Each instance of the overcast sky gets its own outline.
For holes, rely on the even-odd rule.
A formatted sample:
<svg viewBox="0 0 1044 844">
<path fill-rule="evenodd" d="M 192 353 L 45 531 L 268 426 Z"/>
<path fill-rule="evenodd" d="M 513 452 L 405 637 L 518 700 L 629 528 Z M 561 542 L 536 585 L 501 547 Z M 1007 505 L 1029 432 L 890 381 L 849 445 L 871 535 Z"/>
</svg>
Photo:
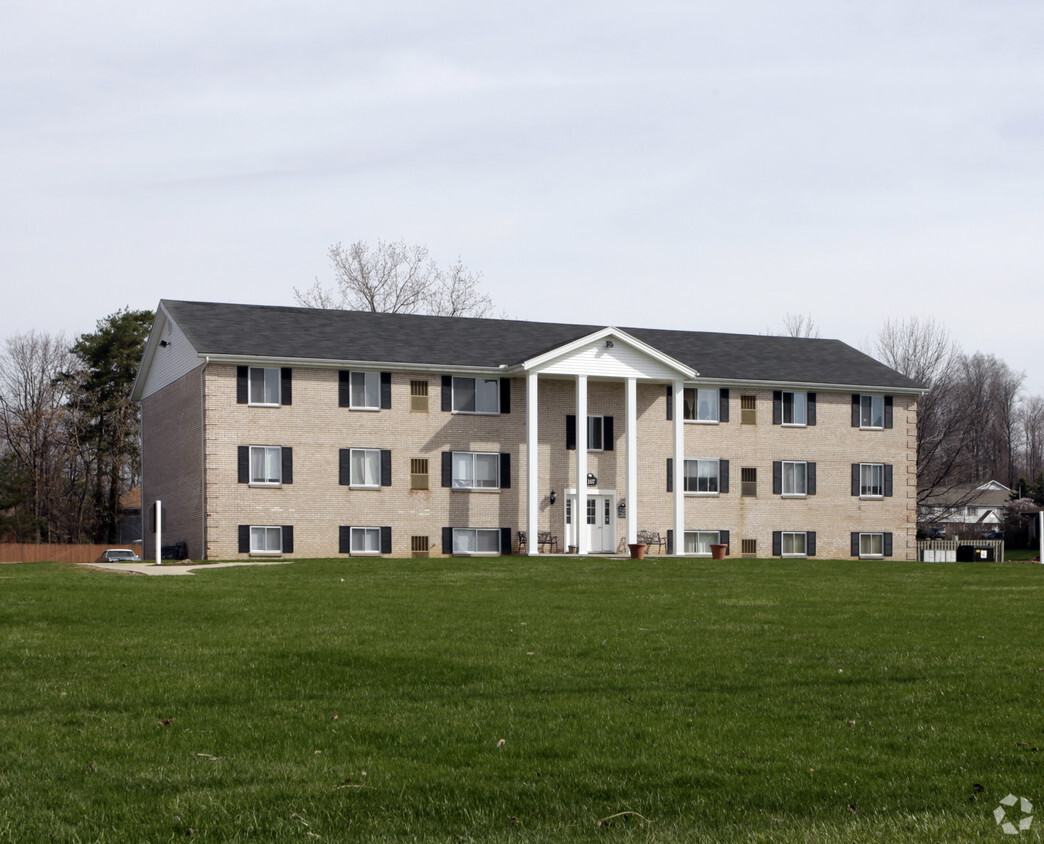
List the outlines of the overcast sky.
<svg viewBox="0 0 1044 844">
<path fill-rule="evenodd" d="M 480 273 L 499 314 L 524 319 L 758 333 L 781 332 L 784 314 L 810 314 L 822 334 L 862 347 L 888 318 L 935 316 L 970 351 L 993 353 L 1027 375 L 1028 392 L 1044 395 L 1044 5 L 1038 0 L 819 0 L 700 2 L 339 2 L 137 2 L 6 0 L 0 7 L 0 266 L 4 287 L 0 339 L 32 329 L 78 335 L 123 306 L 154 309 L 160 297 L 293 305 L 293 288 L 332 278 L 325 252 L 332 243 L 385 238 L 425 244 L 442 265 L 458 259 Z"/>
</svg>

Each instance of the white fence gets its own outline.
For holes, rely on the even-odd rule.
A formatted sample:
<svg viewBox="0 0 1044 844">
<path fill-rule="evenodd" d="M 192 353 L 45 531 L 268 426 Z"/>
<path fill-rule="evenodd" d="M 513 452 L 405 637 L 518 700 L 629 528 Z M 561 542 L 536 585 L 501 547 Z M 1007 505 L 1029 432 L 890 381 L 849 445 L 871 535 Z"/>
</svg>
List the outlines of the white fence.
<svg viewBox="0 0 1044 844">
<path fill-rule="evenodd" d="M 989 560 L 991 556 L 994 561 L 1004 561 L 1004 540 L 929 540 L 927 541 L 918 541 L 918 559 L 925 562 L 956 562 L 958 558 L 958 548 L 962 546 L 971 547 L 971 560 Z"/>
</svg>

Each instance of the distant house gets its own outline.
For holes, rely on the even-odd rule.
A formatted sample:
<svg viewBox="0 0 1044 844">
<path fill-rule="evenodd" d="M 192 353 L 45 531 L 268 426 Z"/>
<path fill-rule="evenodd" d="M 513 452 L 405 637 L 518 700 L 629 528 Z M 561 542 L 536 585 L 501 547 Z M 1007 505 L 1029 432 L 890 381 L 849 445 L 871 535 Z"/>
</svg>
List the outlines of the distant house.
<svg viewBox="0 0 1044 844">
<path fill-rule="evenodd" d="M 571 548 L 579 555 L 624 553 L 642 530 L 662 537 L 668 554 L 710 557 L 712 545 L 727 545 L 734 556 L 916 559 L 916 407 L 921 385 L 837 340 L 489 319 L 458 318 L 162 300 L 159 305 L 132 396 L 142 407 L 143 499 L 146 513 L 161 499 L 165 523 L 162 543 L 184 542 L 191 558 L 243 559 L 278 556 L 509 554 L 528 536 L 524 554 Z M 152 556 L 152 533 L 145 533 L 145 556 Z"/>
<path fill-rule="evenodd" d="M 930 496 L 918 505 L 918 522 L 922 527 L 938 526 L 943 528 L 947 537 L 954 538 L 979 534 L 990 529 L 1000 529 L 1004 516 L 1003 509 L 1012 499 L 1012 490 L 994 479 L 985 482 L 959 484 Z"/>
<path fill-rule="evenodd" d="M 142 536 L 141 486 L 135 486 L 121 496 L 118 529 L 119 542 L 123 544 L 141 542 Z"/>
</svg>

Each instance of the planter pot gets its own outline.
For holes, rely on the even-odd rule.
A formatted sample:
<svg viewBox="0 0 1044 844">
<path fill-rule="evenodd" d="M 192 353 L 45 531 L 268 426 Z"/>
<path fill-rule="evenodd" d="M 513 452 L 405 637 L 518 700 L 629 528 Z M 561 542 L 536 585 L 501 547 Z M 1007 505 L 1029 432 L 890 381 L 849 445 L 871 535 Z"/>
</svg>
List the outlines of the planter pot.
<svg viewBox="0 0 1044 844">
<path fill-rule="evenodd" d="M 728 546 L 725 544 L 711 544 L 710 546 L 712 559 L 719 560 L 725 559 Z"/>
<path fill-rule="evenodd" d="M 569 545 L 567 549 L 567 553 L 571 555 L 576 555 L 578 552 L 578 545 Z"/>
<path fill-rule="evenodd" d="M 632 559 L 637 559 L 639 560 L 644 559 L 647 546 L 645 543 L 636 543 L 628 545 Z"/>
</svg>

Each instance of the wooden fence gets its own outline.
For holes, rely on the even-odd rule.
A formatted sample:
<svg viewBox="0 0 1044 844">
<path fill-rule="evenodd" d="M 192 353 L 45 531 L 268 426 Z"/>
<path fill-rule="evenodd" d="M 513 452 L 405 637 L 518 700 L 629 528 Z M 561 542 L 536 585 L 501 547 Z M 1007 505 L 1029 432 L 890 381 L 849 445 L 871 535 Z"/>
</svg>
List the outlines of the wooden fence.
<svg viewBox="0 0 1044 844">
<path fill-rule="evenodd" d="M 67 544 L 45 543 L 39 544 L 17 543 L 0 543 L 0 563 L 36 562 L 47 561 L 67 563 L 86 563 L 99 561 L 107 549 L 124 548 L 132 550 L 140 556 L 142 549 L 141 542 L 120 544 Z"/>
</svg>

